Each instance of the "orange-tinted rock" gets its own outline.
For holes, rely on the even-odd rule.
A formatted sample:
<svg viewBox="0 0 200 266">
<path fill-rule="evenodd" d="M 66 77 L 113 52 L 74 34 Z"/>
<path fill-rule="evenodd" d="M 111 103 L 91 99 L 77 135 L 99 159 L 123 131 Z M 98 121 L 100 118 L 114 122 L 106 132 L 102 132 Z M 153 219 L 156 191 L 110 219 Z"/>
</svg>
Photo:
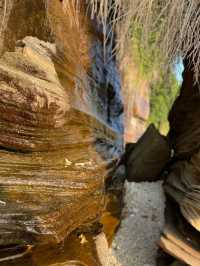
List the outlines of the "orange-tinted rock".
<svg viewBox="0 0 200 266">
<path fill-rule="evenodd" d="M 199 85 L 194 83 L 193 72 L 190 65 L 185 62 L 185 70 L 183 76 L 184 80 L 181 89 L 180 95 L 176 100 L 170 112 L 169 116 L 170 128 L 169 137 L 175 151 L 175 156 L 180 157 L 190 157 L 200 146 L 200 100 Z"/>
<path fill-rule="evenodd" d="M 104 207 L 105 191 L 105 182 L 113 171 L 123 152 L 123 145 L 122 102 L 120 92 L 121 87 L 119 75 L 115 59 L 110 60 L 106 65 L 104 61 L 104 47 L 97 29 L 97 22 L 92 21 L 86 16 L 84 6 L 79 11 L 76 18 L 68 15 L 74 12 L 72 4 L 64 9 L 61 1 L 53 0 L 47 2 L 47 7 L 43 6 L 42 12 L 48 16 L 50 25 L 55 41 L 51 44 L 34 37 L 28 37 L 18 40 L 15 51 L 6 52 L 0 60 L 0 185 L 1 189 L 0 198 L 0 245 L 25 245 L 57 243 L 63 241 L 72 231 L 86 222 L 98 220 Z M 16 29 L 11 17 L 8 22 L 11 27 L 8 35 L 14 33 L 13 40 L 17 31 L 23 33 L 24 19 L 20 17 L 21 11 L 17 9 L 19 3 L 14 0 L 13 13 L 19 20 L 16 24 L 20 27 Z M 20 2 L 27 16 L 35 16 L 35 10 L 30 10 L 34 1 L 21 0 Z M 44 26 L 34 23 L 35 17 L 32 25 L 27 23 L 25 33 L 37 33 L 37 28 Z M 106 47 L 108 53 L 111 57 L 111 47 Z M 41 8 L 37 0 L 34 7 Z M 13 50 L 4 43 L 6 50 Z M 81 28 L 75 23 L 79 20 Z"/>
<path fill-rule="evenodd" d="M 128 125 L 125 130 L 125 138 L 127 143 L 132 142 L 132 143 L 137 142 L 137 140 L 141 137 L 144 132 L 146 128 L 146 122 L 140 119 L 133 117 L 129 119 L 131 120 L 130 121 Z"/>
<path fill-rule="evenodd" d="M 139 72 L 135 63 L 134 57 L 132 52 L 131 47 L 126 49 L 126 54 L 123 59 L 121 63 L 122 75 L 122 89 L 124 101 L 125 132 L 124 136 L 125 142 L 136 142 L 141 136 L 145 130 L 146 126 L 146 121 L 148 120 L 150 109 L 150 90 L 148 82 L 144 78 L 144 80 L 140 77 Z"/>
<path fill-rule="evenodd" d="M 150 111 L 150 101 L 149 90 L 148 83 L 144 81 L 139 84 L 138 89 L 139 90 L 135 91 L 135 94 L 133 106 L 133 113 L 134 117 L 137 117 L 143 120 L 148 120 Z"/>
</svg>

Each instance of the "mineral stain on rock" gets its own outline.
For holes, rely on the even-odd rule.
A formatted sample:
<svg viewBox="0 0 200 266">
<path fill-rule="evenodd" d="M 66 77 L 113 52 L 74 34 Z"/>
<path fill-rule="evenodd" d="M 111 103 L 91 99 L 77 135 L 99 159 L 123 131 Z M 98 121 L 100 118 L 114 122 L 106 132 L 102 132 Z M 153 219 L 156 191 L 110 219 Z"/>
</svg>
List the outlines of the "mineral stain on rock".
<svg viewBox="0 0 200 266">
<path fill-rule="evenodd" d="M 6 204 L 0 204 L 1 219 L 0 224 L 1 265 L 86 265 L 95 266 L 100 265 L 97 257 L 93 237 L 99 232 L 91 228 L 94 222 L 100 222 L 100 217 L 105 209 L 106 189 L 106 180 L 110 178 L 123 153 L 123 134 L 121 88 L 118 70 L 114 58 L 105 66 L 104 61 L 104 48 L 97 20 L 92 21 L 85 13 L 85 5 L 81 5 L 78 13 L 71 19 L 68 13 L 73 14 L 75 6 L 71 5 L 64 8 L 60 1 L 46 1 L 46 5 L 41 1 L 21 1 L 10 1 L 7 25 L 3 32 L 1 43 L 2 47 L 0 63 L 0 147 L 0 200 Z M 79 235 L 84 233 L 87 241 L 80 241 Z M 83 27 L 78 28 L 77 21 L 81 22 Z M 80 229 L 85 223 L 88 230 Z M 108 47 L 107 53 L 111 53 L 112 47 Z"/>
</svg>

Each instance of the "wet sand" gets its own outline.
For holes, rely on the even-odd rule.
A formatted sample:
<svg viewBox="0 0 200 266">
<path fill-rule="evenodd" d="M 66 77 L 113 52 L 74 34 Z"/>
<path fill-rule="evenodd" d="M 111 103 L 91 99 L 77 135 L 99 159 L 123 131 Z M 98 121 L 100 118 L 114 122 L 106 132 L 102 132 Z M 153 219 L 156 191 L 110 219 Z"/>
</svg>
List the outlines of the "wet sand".
<svg viewBox="0 0 200 266">
<path fill-rule="evenodd" d="M 158 238 L 159 240 L 160 233 L 164 223 L 164 215 L 165 199 L 161 182 L 147 183 L 148 182 L 140 183 L 127 183 L 125 185 L 126 189 L 125 198 L 125 205 L 123 211 L 123 219 L 119 230 L 113 242 L 112 247 L 109 252 L 110 252 L 108 266 L 156 266 L 157 242 Z"/>
</svg>

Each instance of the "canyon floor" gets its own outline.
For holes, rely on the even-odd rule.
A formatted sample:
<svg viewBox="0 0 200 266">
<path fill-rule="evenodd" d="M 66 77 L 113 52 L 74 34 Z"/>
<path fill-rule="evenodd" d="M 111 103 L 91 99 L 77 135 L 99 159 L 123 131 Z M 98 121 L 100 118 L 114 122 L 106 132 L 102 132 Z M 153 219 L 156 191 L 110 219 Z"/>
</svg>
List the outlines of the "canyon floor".
<svg viewBox="0 0 200 266">
<path fill-rule="evenodd" d="M 164 217 L 165 199 L 162 187 L 162 183 L 160 182 L 146 183 L 148 182 L 140 183 L 129 183 L 127 182 L 125 186 L 126 187 L 125 200 L 125 205 L 123 211 L 123 220 L 112 245 L 112 249 L 110 249 L 109 262 L 107 265 L 112 266 L 156 266 L 157 242 L 160 236 L 160 233 L 164 223 Z"/>
</svg>

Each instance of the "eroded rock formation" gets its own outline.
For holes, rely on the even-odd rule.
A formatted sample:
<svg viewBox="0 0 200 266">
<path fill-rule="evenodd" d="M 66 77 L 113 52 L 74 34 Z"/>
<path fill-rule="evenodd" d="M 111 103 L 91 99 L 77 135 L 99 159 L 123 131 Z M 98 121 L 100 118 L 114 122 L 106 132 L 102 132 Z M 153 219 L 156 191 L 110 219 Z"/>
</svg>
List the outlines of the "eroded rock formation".
<svg viewBox="0 0 200 266">
<path fill-rule="evenodd" d="M 200 103 L 199 84 L 195 83 L 194 70 L 190 61 L 186 59 L 184 63 L 185 67 L 183 75 L 183 83 L 181 89 L 180 94 L 176 100 L 169 115 L 170 129 L 169 136 L 169 140 L 174 151 L 174 155 L 171 167 L 168 169 L 169 173 L 164 186 L 167 196 L 166 219 L 166 224 L 161 237 L 160 246 L 169 254 L 177 258 L 185 264 L 190 265 L 198 266 L 200 262 L 200 244 L 199 240 L 200 234 L 200 226 L 199 219 L 200 215 L 199 206 L 199 200 L 200 182 L 199 177 L 200 173 L 199 168 L 200 163 L 199 156 L 199 109 Z M 166 265 L 165 263 L 161 265 Z"/>
<path fill-rule="evenodd" d="M 1 43 L 0 76 L 0 174 L 0 210 L 1 214 L 0 225 L 0 245 L 6 247 L 10 245 L 28 245 L 55 244 L 64 240 L 72 231 L 85 223 L 90 224 L 99 219 L 105 204 L 105 198 L 106 180 L 112 178 L 113 172 L 123 152 L 123 125 L 122 121 L 123 107 L 120 91 L 121 85 L 115 58 L 105 64 L 105 54 L 101 26 L 95 18 L 91 19 L 84 3 L 80 5 L 78 11 L 70 0 L 68 6 L 64 6 L 61 1 L 54 0 L 44 2 L 24 0 L 16 1 L 9 1 L 5 25 L 3 29 Z M 106 50 L 107 56 L 111 55 L 112 47 L 107 45 Z M 1 263 L 8 263 L 7 259 L 2 255 Z M 26 265 L 32 265 L 31 258 Z"/>
<path fill-rule="evenodd" d="M 179 96 L 176 100 L 169 115 L 170 129 L 169 136 L 173 146 L 175 152 L 175 156 L 179 158 L 189 158 L 193 153 L 199 149 L 199 138 L 200 134 L 199 123 L 199 119 L 200 107 L 199 103 L 200 99 L 199 88 L 199 84 L 195 83 L 193 71 L 189 61 L 185 59 L 185 68 L 183 76 L 184 81 L 183 82 L 182 88 Z"/>
</svg>

